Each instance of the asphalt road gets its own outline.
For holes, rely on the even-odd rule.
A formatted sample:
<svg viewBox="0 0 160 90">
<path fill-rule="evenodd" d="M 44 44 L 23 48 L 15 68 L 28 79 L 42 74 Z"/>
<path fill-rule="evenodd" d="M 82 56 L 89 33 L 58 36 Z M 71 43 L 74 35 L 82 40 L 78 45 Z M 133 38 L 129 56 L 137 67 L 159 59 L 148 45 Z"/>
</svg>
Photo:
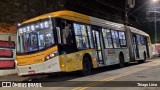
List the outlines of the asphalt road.
<svg viewBox="0 0 160 90">
<path fill-rule="evenodd" d="M 123 89 L 130 90 L 159 90 L 160 88 L 160 58 L 155 58 L 147 61 L 149 62 L 141 64 L 136 63 L 132 63 L 123 68 L 118 68 L 115 64 L 115 66 L 104 67 L 102 68 L 94 69 L 91 75 L 87 76 L 83 76 L 83 77 L 78 75 L 77 72 L 69 73 L 61 73 L 61 75 L 55 75 L 47 76 L 47 75 L 32 77 L 20 77 L 16 75 L 13 75 L 0 77 L 0 81 L 20 81 L 24 83 L 29 81 L 32 83 L 34 83 L 41 82 L 43 87 L 39 88 L 0 88 L 0 90 L 19 90 L 23 89 L 38 90 L 63 90 L 125 90 Z"/>
</svg>

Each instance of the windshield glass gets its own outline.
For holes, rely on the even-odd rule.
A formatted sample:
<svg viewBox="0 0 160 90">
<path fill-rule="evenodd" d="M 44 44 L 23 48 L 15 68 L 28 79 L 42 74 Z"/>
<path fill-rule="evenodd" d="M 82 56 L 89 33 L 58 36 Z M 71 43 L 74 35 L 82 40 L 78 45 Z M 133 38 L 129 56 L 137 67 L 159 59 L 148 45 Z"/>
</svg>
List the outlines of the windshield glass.
<svg viewBox="0 0 160 90">
<path fill-rule="evenodd" d="M 47 48 L 54 44 L 55 43 L 53 33 L 52 23 L 50 19 L 46 20 L 47 19 L 43 20 L 40 20 L 33 23 L 28 24 L 26 25 L 22 25 L 18 30 L 17 37 L 18 35 L 17 42 L 17 52 L 20 53 L 25 53 L 29 52 L 36 51 Z"/>
</svg>

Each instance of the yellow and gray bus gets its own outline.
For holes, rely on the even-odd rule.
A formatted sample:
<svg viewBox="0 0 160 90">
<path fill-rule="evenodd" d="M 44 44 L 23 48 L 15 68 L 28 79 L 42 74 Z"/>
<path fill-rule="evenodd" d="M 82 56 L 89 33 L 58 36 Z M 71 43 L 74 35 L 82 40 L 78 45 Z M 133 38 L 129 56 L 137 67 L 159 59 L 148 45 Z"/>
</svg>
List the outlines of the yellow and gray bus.
<svg viewBox="0 0 160 90">
<path fill-rule="evenodd" d="M 39 16 L 21 23 L 19 26 L 17 33 L 17 49 L 16 62 L 18 74 L 21 76 L 24 75 L 28 75 L 45 74 L 57 72 L 64 72 L 81 71 L 82 75 L 86 75 L 90 73 L 92 68 L 94 68 L 111 65 L 118 64 L 123 67 L 125 63 L 129 63 L 131 61 L 130 56 L 129 49 L 127 43 L 127 39 L 125 25 L 93 17 L 67 10 L 61 10 L 63 11 L 58 11 Z M 132 51 L 134 55 L 134 61 L 140 61 L 145 62 L 146 58 L 150 56 L 149 52 L 150 42 L 149 36 L 148 34 L 133 27 L 127 26 L 127 29 L 130 30 L 130 34 L 132 37 L 130 41 L 132 41 L 132 45 L 133 50 Z"/>
</svg>

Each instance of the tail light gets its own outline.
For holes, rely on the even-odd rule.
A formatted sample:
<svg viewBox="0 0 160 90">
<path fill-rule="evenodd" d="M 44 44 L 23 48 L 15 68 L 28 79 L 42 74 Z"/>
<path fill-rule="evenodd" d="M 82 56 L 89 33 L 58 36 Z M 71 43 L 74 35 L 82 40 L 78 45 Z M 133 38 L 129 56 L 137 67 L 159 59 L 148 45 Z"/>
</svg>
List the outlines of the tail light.
<svg viewBox="0 0 160 90">
<path fill-rule="evenodd" d="M 45 58 L 45 62 L 46 61 L 57 56 L 58 56 L 58 51 L 55 51 L 45 56 L 44 60 Z"/>
</svg>

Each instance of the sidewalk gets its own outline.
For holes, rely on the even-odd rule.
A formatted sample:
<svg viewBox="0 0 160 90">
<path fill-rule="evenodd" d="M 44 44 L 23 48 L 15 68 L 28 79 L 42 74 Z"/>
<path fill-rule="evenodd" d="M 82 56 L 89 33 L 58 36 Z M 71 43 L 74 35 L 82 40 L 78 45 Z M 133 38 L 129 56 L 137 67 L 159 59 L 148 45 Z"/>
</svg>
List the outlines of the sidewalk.
<svg viewBox="0 0 160 90">
<path fill-rule="evenodd" d="M 11 74 L 13 75 L 0 76 L 0 81 L 22 81 L 28 78 L 29 77 L 21 77 L 17 75 L 19 74 Z"/>
</svg>

